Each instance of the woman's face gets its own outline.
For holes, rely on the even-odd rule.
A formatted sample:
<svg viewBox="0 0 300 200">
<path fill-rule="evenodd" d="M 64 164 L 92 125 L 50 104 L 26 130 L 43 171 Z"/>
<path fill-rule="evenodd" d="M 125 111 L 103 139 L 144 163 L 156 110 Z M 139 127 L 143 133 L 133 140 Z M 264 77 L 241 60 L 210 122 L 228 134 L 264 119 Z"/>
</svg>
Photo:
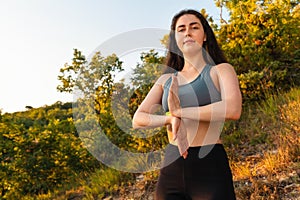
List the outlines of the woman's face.
<svg viewBox="0 0 300 200">
<path fill-rule="evenodd" d="M 182 52 L 183 54 L 191 52 L 198 51 L 202 49 L 203 41 L 206 41 L 206 38 L 203 27 L 200 21 L 195 15 L 191 14 L 185 14 L 178 19 L 175 28 L 175 37 L 177 45 Z"/>
</svg>

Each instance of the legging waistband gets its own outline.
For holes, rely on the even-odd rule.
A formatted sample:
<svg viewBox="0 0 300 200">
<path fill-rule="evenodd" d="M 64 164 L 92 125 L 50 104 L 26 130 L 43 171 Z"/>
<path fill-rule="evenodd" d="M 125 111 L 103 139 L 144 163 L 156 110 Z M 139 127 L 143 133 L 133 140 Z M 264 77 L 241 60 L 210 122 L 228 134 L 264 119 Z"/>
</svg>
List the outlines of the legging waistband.
<svg viewBox="0 0 300 200">
<path fill-rule="evenodd" d="M 223 144 L 219 143 L 216 144 L 212 144 L 200 146 L 197 146 L 189 147 L 188 152 L 187 158 L 185 160 L 180 154 L 178 148 L 178 146 L 171 144 L 170 144 L 166 147 L 166 151 L 164 160 L 162 168 L 170 164 L 178 159 L 182 159 L 183 161 L 187 160 L 196 159 L 201 159 L 207 157 L 213 156 L 217 154 L 225 154 L 227 157 Z"/>
</svg>

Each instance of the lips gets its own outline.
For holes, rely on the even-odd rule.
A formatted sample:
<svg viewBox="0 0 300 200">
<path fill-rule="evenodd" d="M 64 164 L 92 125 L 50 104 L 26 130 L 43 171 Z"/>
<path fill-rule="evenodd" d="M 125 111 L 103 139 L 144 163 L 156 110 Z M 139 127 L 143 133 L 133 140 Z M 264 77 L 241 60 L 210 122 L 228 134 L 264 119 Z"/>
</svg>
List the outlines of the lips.
<svg viewBox="0 0 300 200">
<path fill-rule="evenodd" d="M 183 44 L 190 43 L 194 43 L 195 41 L 191 39 L 188 39 L 184 41 Z"/>
</svg>

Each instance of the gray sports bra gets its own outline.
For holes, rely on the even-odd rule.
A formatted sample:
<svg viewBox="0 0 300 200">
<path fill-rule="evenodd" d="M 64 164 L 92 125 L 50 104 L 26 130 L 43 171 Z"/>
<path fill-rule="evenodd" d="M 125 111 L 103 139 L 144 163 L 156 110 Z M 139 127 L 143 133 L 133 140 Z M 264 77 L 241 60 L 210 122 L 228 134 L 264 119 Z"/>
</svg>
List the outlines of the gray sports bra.
<svg viewBox="0 0 300 200">
<path fill-rule="evenodd" d="M 181 85 L 179 85 L 178 91 L 180 102 L 182 108 L 187 107 L 191 107 L 202 106 L 213 103 L 219 101 L 221 101 L 221 94 L 216 88 L 212 80 L 210 75 L 210 71 L 212 67 L 211 65 L 207 64 L 199 75 L 191 82 L 187 84 Z M 162 106 L 165 112 L 169 112 L 168 104 L 168 100 L 167 102 L 169 90 L 172 79 L 171 77 L 165 82 L 164 89 L 162 99 Z M 177 75 L 177 72 L 174 74 Z"/>
</svg>

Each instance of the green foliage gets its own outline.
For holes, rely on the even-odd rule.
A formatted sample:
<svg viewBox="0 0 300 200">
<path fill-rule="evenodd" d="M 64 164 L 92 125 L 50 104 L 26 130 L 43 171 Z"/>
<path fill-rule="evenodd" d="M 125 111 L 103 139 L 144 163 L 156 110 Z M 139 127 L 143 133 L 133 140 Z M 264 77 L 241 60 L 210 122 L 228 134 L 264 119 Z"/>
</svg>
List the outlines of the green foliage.
<svg viewBox="0 0 300 200">
<path fill-rule="evenodd" d="M 129 108 L 129 112 L 132 117 L 136 110 L 148 93 L 151 88 L 155 82 L 162 74 L 164 69 L 162 64 L 163 64 L 164 57 L 159 55 L 158 53 L 153 50 L 148 51 L 150 52 L 145 52 L 141 54 L 141 62 L 135 68 L 133 72 L 133 78 L 131 79 L 134 91 L 130 99 Z M 132 146 L 136 146 L 134 148 L 140 151 L 145 152 L 149 152 L 149 150 L 156 150 L 160 149 L 165 145 L 167 141 L 165 129 L 160 129 L 155 130 L 144 130 L 143 133 L 146 139 L 136 138 L 134 143 L 128 145 Z M 152 133 L 156 133 L 155 136 L 149 137 L 154 134 Z M 163 111 L 159 110 L 158 109 L 158 113 Z"/>
<path fill-rule="evenodd" d="M 135 176 L 133 174 L 121 172 L 110 168 L 103 168 L 105 169 L 100 169 L 95 171 L 88 179 L 88 180 L 83 182 L 82 184 L 84 188 L 85 194 L 86 199 L 101 199 L 106 196 L 109 195 L 116 194 L 122 187 L 126 187 L 129 183 L 133 181 Z"/>
<path fill-rule="evenodd" d="M 91 125 L 89 121 L 96 116 L 97 122 L 110 141 L 122 149 L 132 151 L 146 152 L 150 150 L 154 150 L 159 149 L 162 144 L 165 144 L 166 138 L 161 136 L 165 133 L 165 129 L 154 131 L 158 133 L 152 137 L 154 130 L 149 130 L 143 131 L 144 137 L 134 137 L 135 131 L 128 127 L 131 122 L 132 116 L 135 111 L 150 89 L 156 80 L 163 72 L 162 65 L 164 57 L 160 57 L 153 49 L 149 51 L 141 54 L 141 62 L 135 68 L 133 73 L 132 84 L 128 85 L 124 82 L 115 83 L 114 78 L 115 74 L 123 70 L 122 65 L 116 55 L 112 55 L 105 58 L 101 56 L 101 52 L 96 52 L 89 63 L 85 62 L 72 63 L 77 67 L 63 68 L 60 72 L 64 72 L 65 69 L 75 77 L 78 76 L 76 80 L 72 79 L 65 89 L 61 88 L 61 91 L 71 91 L 75 89 L 79 91 L 82 95 L 77 104 L 73 109 L 74 113 L 84 114 L 84 116 L 77 116 L 74 123 L 86 127 Z M 81 138 L 96 138 L 89 131 L 84 131 L 79 134 Z M 75 50 L 73 60 L 81 60 L 82 55 L 79 51 Z M 84 144 L 90 147 L 89 141 L 93 144 L 93 140 L 86 139 Z M 64 74 L 67 77 L 61 76 L 60 80 L 69 80 L 69 75 Z M 127 126 L 126 132 L 121 128 Z M 72 84 L 76 87 L 69 88 Z M 118 113 L 114 113 L 117 109 Z M 116 114 L 118 118 L 116 122 Z"/>
<path fill-rule="evenodd" d="M 133 75 L 132 79 L 131 79 L 134 91 L 131 97 L 129 108 L 130 110 L 130 114 L 133 116 L 137 108 L 141 103 L 146 96 L 153 85 L 163 72 L 163 67 L 162 62 L 163 64 L 164 57 L 158 55 L 158 53 L 153 50 L 148 51 L 150 52 L 145 52 L 141 54 L 141 58 L 140 56 L 142 62 L 137 65 L 134 69 Z"/>
<path fill-rule="evenodd" d="M 72 92 L 76 84 L 76 75 L 77 75 L 79 71 L 86 62 L 86 59 L 84 55 L 82 55 L 81 51 L 79 51 L 76 49 L 74 49 L 73 55 L 74 57 L 72 61 L 72 65 L 68 65 L 68 63 L 65 64 L 63 68 L 60 69 L 61 76 L 60 74 L 57 79 L 61 81 L 61 85 L 59 85 L 57 86 L 57 90 L 61 92 Z"/>
<path fill-rule="evenodd" d="M 239 75 L 238 76 L 240 87 L 243 97 L 244 102 L 250 102 L 254 100 L 258 100 L 264 97 L 264 95 L 273 89 L 275 85 L 275 83 L 283 80 L 286 74 L 286 70 L 279 70 L 275 71 L 275 74 L 272 70 L 268 70 L 264 69 L 266 70 L 260 72 L 256 71 L 251 71 L 250 69 L 247 73 L 243 73 Z"/>
<path fill-rule="evenodd" d="M 58 102 L 52 106 L 33 109 L 28 111 L 2 115 L 0 126 L 0 156 L 0 173 L 1 179 L 0 188 L 1 198 L 6 199 L 18 199 L 27 194 L 36 194 L 45 193 L 63 185 L 71 182 L 80 172 L 92 169 L 94 167 L 98 166 L 98 162 L 85 150 L 80 139 L 76 137 L 76 133 L 72 118 L 72 111 L 70 103 L 64 104 Z"/>
<path fill-rule="evenodd" d="M 140 87 L 146 84 L 152 83 L 158 79 L 162 73 L 163 71 L 162 65 L 164 58 L 164 57 L 158 55 L 158 53 L 153 50 L 148 51 L 150 52 L 145 52 L 141 53 L 140 60 L 141 58 L 141 63 L 138 63 L 133 72 L 133 76 L 131 79 L 133 86 L 138 87 Z M 147 90 L 149 91 L 151 87 Z"/>
<path fill-rule="evenodd" d="M 290 82 L 294 82 L 298 86 L 299 82 L 300 69 L 298 53 L 300 45 L 300 37 L 298 29 L 300 25 L 299 16 L 299 1 L 278 0 L 272 1 L 260 1 L 254 0 L 236 1 L 228 0 L 226 1 L 217 1 L 218 6 L 224 6 L 230 11 L 230 21 L 226 24 L 222 24 L 217 34 L 221 45 L 227 56 L 229 61 L 235 68 L 239 75 L 244 96 L 247 99 L 255 100 L 258 97 L 263 95 L 263 91 L 278 88 L 291 88 Z"/>
<path fill-rule="evenodd" d="M 300 100 L 300 88 L 294 88 L 289 91 L 290 92 L 284 93 L 281 91 L 273 91 L 265 94 L 266 98 L 263 100 L 244 105 L 242 115 L 240 121 L 229 121 L 225 123 L 223 130 L 224 143 L 229 146 L 232 144 L 237 145 L 242 145 L 245 143 L 250 143 L 251 145 L 264 144 L 268 144 L 272 147 L 277 139 L 278 135 L 282 134 L 284 135 L 289 132 L 293 132 L 294 135 L 299 129 L 299 109 L 295 106 Z M 289 122 L 285 124 L 281 121 L 284 119 Z M 293 139 L 297 140 L 297 137 Z"/>
</svg>

